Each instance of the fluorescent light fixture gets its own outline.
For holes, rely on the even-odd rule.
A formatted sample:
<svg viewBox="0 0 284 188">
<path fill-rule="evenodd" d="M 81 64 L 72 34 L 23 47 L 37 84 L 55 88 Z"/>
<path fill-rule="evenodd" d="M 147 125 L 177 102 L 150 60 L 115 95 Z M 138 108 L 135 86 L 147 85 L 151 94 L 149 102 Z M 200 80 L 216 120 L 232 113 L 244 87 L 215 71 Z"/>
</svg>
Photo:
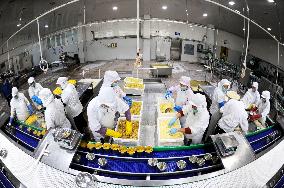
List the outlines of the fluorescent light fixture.
<svg viewBox="0 0 284 188">
<path fill-rule="evenodd" d="M 209 15 L 207 13 L 203 13 L 203 17 L 207 17 Z"/>
<path fill-rule="evenodd" d="M 232 6 L 236 4 L 235 3 L 234 1 L 230 1 L 229 4 L 230 5 Z"/>
<path fill-rule="evenodd" d="M 163 8 L 161 9 L 166 10 L 167 8 L 167 6 L 165 5 L 161 7 Z"/>
<path fill-rule="evenodd" d="M 17 23 L 17 27 L 20 27 L 21 26 L 20 22 L 18 25 Z"/>
<path fill-rule="evenodd" d="M 43 27 L 48 28 L 49 26 L 47 24 Z"/>
<path fill-rule="evenodd" d="M 270 3 L 274 3 L 274 0 L 266 0 Z"/>
<path fill-rule="evenodd" d="M 116 11 L 117 9 L 118 11 L 118 7 L 116 6 L 115 5 L 112 9 Z"/>
<path fill-rule="evenodd" d="M 267 28 L 268 32 L 269 31 L 273 30 L 271 28 Z"/>
</svg>

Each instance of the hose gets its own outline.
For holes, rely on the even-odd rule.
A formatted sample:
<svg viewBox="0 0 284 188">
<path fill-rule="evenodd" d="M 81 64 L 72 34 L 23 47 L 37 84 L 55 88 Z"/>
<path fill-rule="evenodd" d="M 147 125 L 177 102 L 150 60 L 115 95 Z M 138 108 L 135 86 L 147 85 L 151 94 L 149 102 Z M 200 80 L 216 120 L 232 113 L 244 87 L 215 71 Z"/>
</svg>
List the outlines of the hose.
<svg viewBox="0 0 284 188">
<path fill-rule="evenodd" d="M 47 72 L 49 68 L 47 61 L 43 59 L 42 54 L 41 38 L 40 35 L 39 21 L 37 18 L 38 37 L 39 44 L 40 50 L 40 59 L 39 66 L 42 71 Z M 46 65 L 46 68 L 43 66 Z"/>
</svg>

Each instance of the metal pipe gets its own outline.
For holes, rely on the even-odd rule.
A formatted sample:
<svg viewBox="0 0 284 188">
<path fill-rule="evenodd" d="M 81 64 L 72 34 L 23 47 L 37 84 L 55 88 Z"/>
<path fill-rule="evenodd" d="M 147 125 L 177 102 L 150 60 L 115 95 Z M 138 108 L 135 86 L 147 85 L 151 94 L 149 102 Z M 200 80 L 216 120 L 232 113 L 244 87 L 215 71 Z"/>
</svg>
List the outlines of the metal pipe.
<svg viewBox="0 0 284 188">
<path fill-rule="evenodd" d="M 61 8 L 66 6 L 70 4 L 72 4 L 81 0 L 74 0 L 72 1 L 71 1 L 67 3 L 63 4 L 48 11 L 42 14 L 29 22 L 13 34 L 1 45 L 1 47 L 13 37 L 17 34 L 22 30 L 37 20 L 50 13 Z"/>
<path fill-rule="evenodd" d="M 7 40 L 7 53 L 8 51 L 7 56 L 8 60 L 7 58 L 8 61 L 9 71 L 11 68 L 9 60 L 10 59 L 9 48 L 9 42 Z"/>
<path fill-rule="evenodd" d="M 137 0 L 137 26 L 136 30 L 137 40 L 137 52 L 139 52 L 139 47 L 140 49 L 139 44 L 140 46 L 139 41 L 140 43 L 139 39 L 140 35 L 139 37 L 140 25 L 140 21 L 139 23 L 140 15 L 139 11 L 140 7 L 139 4 L 139 0 Z"/>
<path fill-rule="evenodd" d="M 230 11 L 244 18 L 250 22 L 251 22 L 261 29 L 273 38 L 278 42 L 281 42 L 278 39 L 264 28 L 257 23 L 253 20 L 242 14 L 241 13 L 234 10 L 219 3 L 211 0 L 204 0 L 204 1 L 214 4 Z"/>
<path fill-rule="evenodd" d="M 41 41 L 40 32 L 39 21 L 37 18 L 37 31 L 39 44 L 40 54 L 40 62 L 43 58 L 42 57 L 42 52 Z"/>
<path fill-rule="evenodd" d="M 248 19 L 247 33 L 246 47 L 245 52 L 245 56 L 243 64 L 245 67 L 245 71 L 246 69 L 246 65 L 248 50 L 249 41 L 250 29 L 250 22 Z"/>
<path fill-rule="evenodd" d="M 279 69 L 280 65 L 280 45 L 279 41 L 277 45 L 278 49 L 277 63 L 278 66 L 277 67 L 276 80 L 276 84 L 278 84 Z"/>
</svg>

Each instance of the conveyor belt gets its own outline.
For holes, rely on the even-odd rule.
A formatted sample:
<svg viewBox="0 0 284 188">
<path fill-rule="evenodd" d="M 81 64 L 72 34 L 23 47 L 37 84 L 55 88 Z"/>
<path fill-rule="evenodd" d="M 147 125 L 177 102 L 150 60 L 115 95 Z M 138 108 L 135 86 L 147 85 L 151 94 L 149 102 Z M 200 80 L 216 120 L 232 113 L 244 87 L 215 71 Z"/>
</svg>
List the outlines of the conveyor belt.
<svg viewBox="0 0 284 188">
<path fill-rule="evenodd" d="M 10 181 L 5 175 L 3 172 L 3 171 L 0 170 L 0 187 L 3 188 L 16 188 L 14 186 Z"/>
<path fill-rule="evenodd" d="M 269 127 L 263 130 L 258 131 L 250 135 L 247 135 L 246 137 L 254 151 L 257 154 L 264 150 L 281 138 L 281 131 L 279 130 L 274 126 L 270 127 Z"/>
<path fill-rule="evenodd" d="M 111 174 L 118 174 L 121 178 L 126 179 L 140 179 L 140 176 L 164 176 L 164 179 L 171 179 L 184 177 L 188 177 L 197 175 L 201 173 L 207 173 L 222 169 L 223 167 L 220 160 L 214 161 L 208 160 L 203 166 L 199 166 L 195 163 L 193 164 L 189 161 L 189 157 L 194 155 L 199 158 L 203 158 L 206 153 L 210 153 L 214 156 L 217 156 L 213 146 L 210 144 L 206 145 L 199 145 L 188 147 L 186 149 L 182 147 L 175 150 L 172 148 L 158 148 L 156 152 L 154 148 L 154 150 L 151 154 L 143 153 L 130 156 L 126 154 L 121 154 L 117 151 L 105 150 L 101 149 L 92 151 L 95 155 L 95 159 L 92 161 L 87 160 L 86 155 L 89 152 L 88 149 L 82 149 L 81 147 L 77 153 L 80 157 L 80 160 L 74 158 L 72 163 L 71 168 L 82 171 L 92 172 L 96 171 L 96 172 L 104 174 L 109 174 L 106 176 L 111 177 Z M 163 172 L 160 172 L 157 167 L 152 167 L 148 165 L 149 158 L 157 158 L 159 162 L 166 162 L 168 166 L 167 170 Z M 187 166 L 184 170 L 179 170 L 176 163 L 180 160 L 184 160 L 187 164 Z M 103 168 L 98 165 L 98 158 L 104 158 L 108 161 L 107 165 Z"/>
<path fill-rule="evenodd" d="M 30 134 L 27 130 L 28 129 L 24 128 L 21 130 L 17 124 L 14 128 L 14 129 L 13 133 L 12 133 L 4 128 L 5 133 L 11 138 L 22 146 L 28 150 L 33 152 L 37 147 L 41 139 L 41 138 L 35 136 Z"/>
</svg>

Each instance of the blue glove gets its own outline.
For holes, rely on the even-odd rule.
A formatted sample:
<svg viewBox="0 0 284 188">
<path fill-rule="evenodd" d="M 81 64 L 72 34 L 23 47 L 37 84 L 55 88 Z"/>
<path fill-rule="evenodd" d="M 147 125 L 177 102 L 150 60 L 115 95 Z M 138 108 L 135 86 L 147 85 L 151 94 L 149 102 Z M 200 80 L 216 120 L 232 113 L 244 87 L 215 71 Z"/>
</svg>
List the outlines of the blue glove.
<svg viewBox="0 0 284 188">
<path fill-rule="evenodd" d="M 178 129 L 176 128 L 172 128 L 169 130 L 169 134 L 172 135 L 177 133 L 178 131 Z"/>
<path fill-rule="evenodd" d="M 166 99 L 173 98 L 173 94 L 172 91 L 166 91 L 165 97 Z"/>
<path fill-rule="evenodd" d="M 10 117 L 8 125 L 10 125 L 8 126 L 12 125 L 14 118 L 12 117 Z"/>
<path fill-rule="evenodd" d="M 173 118 L 172 118 L 168 124 L 169 127 L 172 127 L 175 123 L 177 120 L 177 118 L 175 117 Z"/>
<path fill-rule="evenodd" d="M 39 105 L 42 105 L 43 104 L 41 99 L 37 96 L 33 95 L 35 96 L 32 96 L 32 101 Z"/>
<path fill-rule="evenodd" d="M 177 113 L 178 112 L 182 111 L 182 107 L 180 106 L 175 106 L 174 109 Z"/>
<path fill-rule="evenodd" d="M 123 97 L 124 101 L 129 105 L 130 108 L 132 105 L 132 99 L 129 97 L 128 98 L 127 96 Z"/>
<path fill-rule="evenodd" d="M 33 114 L 33 109 L 31 104 L 27 106 L 28 108 L 28 112 L 29 110 L 30 115 Z"/>
<path fill-rule="evenodd" d="M 225 102 L 226 101 L 222 101 L 224 102 L 218 103 L 219 104 L 219 108 L 222 108 L 224 106 Z"/>
</svg>

